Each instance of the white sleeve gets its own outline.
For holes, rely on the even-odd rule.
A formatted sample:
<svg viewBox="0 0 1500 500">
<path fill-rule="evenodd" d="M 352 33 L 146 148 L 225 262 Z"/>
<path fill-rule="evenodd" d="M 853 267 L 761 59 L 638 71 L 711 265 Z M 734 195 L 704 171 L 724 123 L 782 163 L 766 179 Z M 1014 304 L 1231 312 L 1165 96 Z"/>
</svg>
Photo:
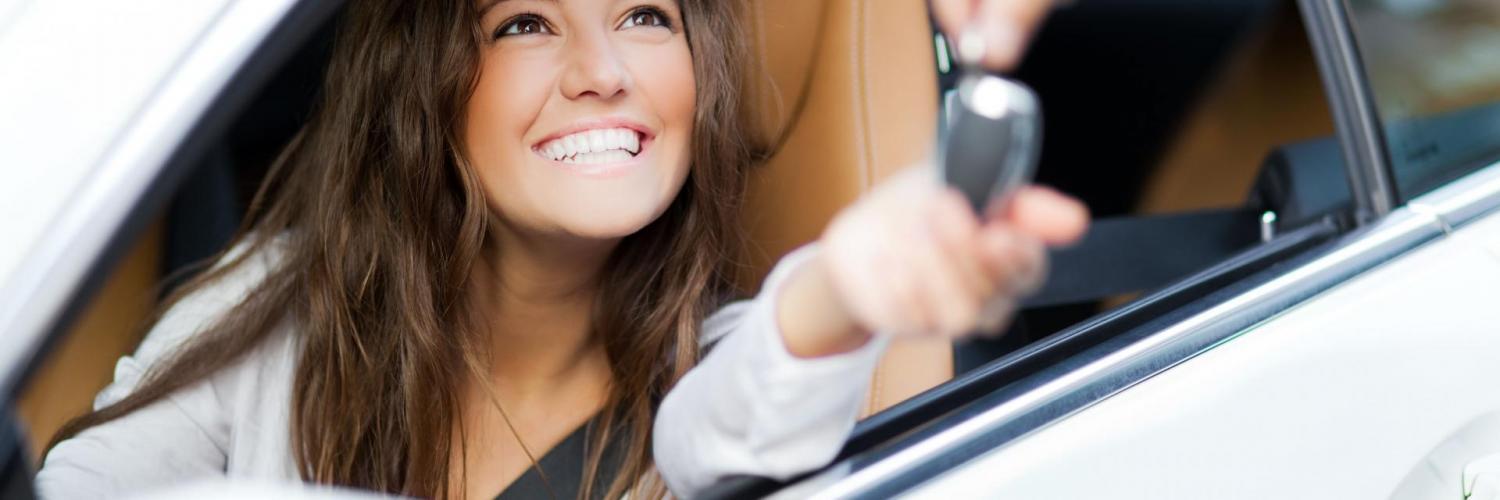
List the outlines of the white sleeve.
<svg viewBox="0 0 1500 500">
<path fill-rule="evenodd" d="M 227 460 L 228 422 L 224 419 L 210 381 L 204 381 L 113 421 L 90 428 L 59 444 L 51 450 L 36 478 L 36 486 L 41 498 L 52 499 L 91 498 L 113 498 L 156 489 L 198 478 L 223 477 Z"/>
<path fill-rule="evenodd" d="M 654 451 L 657 468 L 675 495 L 689 498 L 719 480 L 736 475 L 753 475 L 783 479 L 827 464 L 837 455 L 857 420 L 872 374 L 887 341 L 879 336 L 855 351 L 821 358 L 796 358 L 786 351 L 776 320 L 776 301 L 780 287 L 790 272 L 813 255 L 814 247 L 804 247 L 783 258 L 754 299 L 730 304 L 704 323 L 703 339 L 714 344 L 706 356 L 670 391 L 660 406 L 654 426 Z"/>
<path fill-rule="evenodd" d="M 41 498 L 112 498 L 204 477 L 222 477 L 225 472 L 231 425 L 216 386 L 219 380 L 230 375 L 231 367 L 122 417 L 88 429 L 60 443 L 48 453 L 35 481 Z M 93 408 L 97 410 L 120 400 L 132 393 L 150 367 L 236 304 L 266 273 L 265 255 L 255 255 L 241 268 L 177 303 L 154 325 L 134 355 L 122 357 L 116 364 L 114 381 L 96 396 Z"/>
</svg>

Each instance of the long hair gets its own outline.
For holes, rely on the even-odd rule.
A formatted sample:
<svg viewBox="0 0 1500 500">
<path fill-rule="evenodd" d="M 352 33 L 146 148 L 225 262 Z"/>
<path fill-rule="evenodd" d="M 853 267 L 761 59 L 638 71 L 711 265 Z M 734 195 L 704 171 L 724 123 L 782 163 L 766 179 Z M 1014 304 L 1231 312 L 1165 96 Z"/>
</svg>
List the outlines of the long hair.
<svg viewBox="0 0 1500 500">
<path fill-rule="evenodd" d="M 450 484 L 456 428 L 462 437 L 461 387 L 485 369 L 486 334 L 475 324 L 468 279 L 483 255 L 494 223 L 476 174 L 464 156 L 465 109 L 477 83 L 483 31 L 471 1 L 402 2 L 358 0 L 348 6 L 314 114 L 274 163 L 231 247 L 242 246 L 249 250 L 215 256 L 222 264 L 199 275 L 165 301 L 157 317 L 185 297 L 210 286 L 273 244 L 279 256 L 272 270 L 237 304 L 150 369 L 142 383 L 125 399 L 71 421 L 54 437 L 53 444 L 147 406 L 244 358 L 287 319 L 301 347 L 291 395 L 291 450 L 303 480 L 411 495 L 446 497 L 463 486 Z M 589 437 L 589 457 L 580 491 L 592 498 L 606 441 L 621 450 L 619 469 L 605 496 L 661 497 L 666 492 L 652 465 L 649 442 L 656 404 L 698 359 L 697 334 L 701 321 L 728 289 L 729 268 L 741 246 L 738 221 L 747 170 L 762 151 L 741 111 L 747 53 L 738 23 L 738 1 L 680 0 L 695 73 L 697 92 L 688 180 L 665 213 L 642 230 L 623 239 L 603 271 L 591 326 L 607 352 L 612 378 L 605 408 Z"/>
</svg>

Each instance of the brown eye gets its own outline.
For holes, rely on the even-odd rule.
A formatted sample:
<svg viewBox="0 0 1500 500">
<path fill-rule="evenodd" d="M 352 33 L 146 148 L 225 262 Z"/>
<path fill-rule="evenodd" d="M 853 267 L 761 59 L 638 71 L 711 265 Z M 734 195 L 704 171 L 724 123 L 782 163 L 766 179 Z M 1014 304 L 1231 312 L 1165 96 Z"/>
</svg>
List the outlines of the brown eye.
<svg viewBox="0 0 1500 500">
<path fill-rule="evenodd" d="M 511 36 L 545 34 L 551 34 L 551 30 L 543 19 L 533 14 L 522 14 L 501 25 L 496 31 L 494 37 L 498 39 L 502 37 Z"/>
<path fill-rule="evenodd" d="M 620 28 L 643 27 L 656 27 L 671 28 L 671 24 L 667 17 L 658 9 L 648 7 L 643 8 L 631 13 L 626 19 Z"/>
</svg>

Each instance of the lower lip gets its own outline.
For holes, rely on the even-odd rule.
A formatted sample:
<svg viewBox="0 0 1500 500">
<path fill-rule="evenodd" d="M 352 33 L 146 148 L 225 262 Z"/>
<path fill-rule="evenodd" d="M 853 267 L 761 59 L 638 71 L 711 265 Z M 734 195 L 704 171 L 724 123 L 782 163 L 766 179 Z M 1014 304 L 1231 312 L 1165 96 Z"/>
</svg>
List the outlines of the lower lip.
<svg viewBox="0 0 1500 500">
<path fill-rule="evenodd" d="M 607 178 L 623 176 L 628 173 L 635 167 L 644 162 L 644 156 L 648 153 L 650 145 L 654 142 L 654 138 L 640 140 L 640 150 L 628 160 L 610 163 L 569 163 L 548 158 L 535 151 L 534 152 L 548 162 L 562 169 L 581 176 L 593 178 Z"/>
</svg>

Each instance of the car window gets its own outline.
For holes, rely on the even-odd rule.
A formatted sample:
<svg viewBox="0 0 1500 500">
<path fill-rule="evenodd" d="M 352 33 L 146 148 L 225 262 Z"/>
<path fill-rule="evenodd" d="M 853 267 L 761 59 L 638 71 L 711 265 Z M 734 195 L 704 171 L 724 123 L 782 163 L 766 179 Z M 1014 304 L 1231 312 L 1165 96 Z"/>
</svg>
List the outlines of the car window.
<svg viewBox="0 0 1500 500">
<path fill-rule="evenodd" d="M 1035 89 L 1042 99 L 1045 133 L 1037 180 L 1083 199 L 1096 219 L 1093 230 L 1079 247 L 1054 252 L 1051 282 L 1029 304 L 1018 327 L 998 341 L 979 341 L 958 350 L 960 370 L 970 369 L 1222 262 L 1267 240 L 1346 211 L 1349 194 L 1333 123 L 1300 17 L 1292 6 L 1269 2 L 1204 5 L 1196 2 L 1098 3 L 1076 3 L 1052 13 L 1014 77 Z M 936 33 L 939 79 L 948 102 L 957 77 L 950 43 Z"/>
<path fill-rule="evenodd" d="M 1286 255 L 1281 250 L 1239 258 L 1327 220 L 1340 217 L 1348 200 L 1339 150 L 1314 63 L 1295 10 L 1271 1 L 1208 6 L 1201 2 L 1077 2 L 1054 13 L 1014 76 L 1039 91 L 1048 122 L 1038 181 L 1083 198 L 1109 237 L 1054 256 L 1054 282 L 1075 284 L 1079 288 L 1045 290 L 1041 299 L 1029 303 L 1016 330 L 996 341 L 979 341 L 959 348 L 959 369 L 977 369 L 1072 333 L 1079 342 L 1037 358 L 1052 361 L 1106 341 L 1126 328 L 1097 329 L 1099 318 L 1139 325 Z M 207 256 L 222 245 L 275 154 L 300 126 L 316 92 L 332 29 L 324 26 L 231 121 L 227 133 L 212 142 L 200 165 L 171 197 L 170 209 L 142 237 L 141 247 L 152 281 Z M 871 442 L 900 433 L 1025 374 L 1008 372 L 983 383 L 950 386 L 952 399 L 919 412 L 895 413 L 871 419 L 862 429 L 884 426 L 895 431 L 855 436 Z M 946 41 L 934 33 L 940 84 L 951 89 L 955 72 Z M 1151 271 L 1112 287 L 1097 277 L 1118 269 Z M 138 325 L 110 321 L 111 335 L 138 333 Z M 31 401 L 48 400 L 46 385 L 28 387 Z M 1173 289 L 1173 284 L 1208 271 L 1191 287 Z M 84 405 L 96 388 L 77 391 L 77 403 Z M 54 369 L 61 375 L 71 371 L 65 361 Z"/>
<path fill-rule="evenodd" d="M 1088 236 L 1077 246 L 1052 252 L 1048 285 L 1025 305 L 1013 329 L 996 340 L 977 340 L 956 346 L 957 378 L 859 423 L 843 454 L 844 460 L 783 492 L 788 497 L 806 496 L 833 482 L 843 495 L 889 496 L 972 453 L 1004 442 L 1069 410 L 1045 407 L 1001 426 L 934 448 L 932 442 L 971 426 L 991 409 L 1027 407 L 1016 400 L 1173 323 L 1204 311 L 1290 268 L 1282 265 L 1328 243 L 1353 227 L 1350 191 L 1339 141 L 1317 63 L 1297 8 L 1290 2 L 1071 2 L 1051 12 L 1014 77 L 1039 92 L 1046 127 L 1037 181 L 1083 199 L 1095 216 Z M 957 79 L 951 44 L 934 33 L 938 78 L 946 92 Z M 715 491 L 715 498 L 751 498 L 776 490 L 773 482 L 746 480 Z M 1074 398 L 1052 394 L 1064 406 L 1103 397 L 1109 390 L 1094 387 Z"/>
<path fill-rule="evenodd" d="M 1406 201 L 1464 174 L 1500 159 L 1500 4 L 1487 0 L 1424 0 L 1420 1 L 1354 0 L 1348 3 L 1356 39 L 1385 141 L 1386 152 L 1400 198 Z"/>
</svg>

